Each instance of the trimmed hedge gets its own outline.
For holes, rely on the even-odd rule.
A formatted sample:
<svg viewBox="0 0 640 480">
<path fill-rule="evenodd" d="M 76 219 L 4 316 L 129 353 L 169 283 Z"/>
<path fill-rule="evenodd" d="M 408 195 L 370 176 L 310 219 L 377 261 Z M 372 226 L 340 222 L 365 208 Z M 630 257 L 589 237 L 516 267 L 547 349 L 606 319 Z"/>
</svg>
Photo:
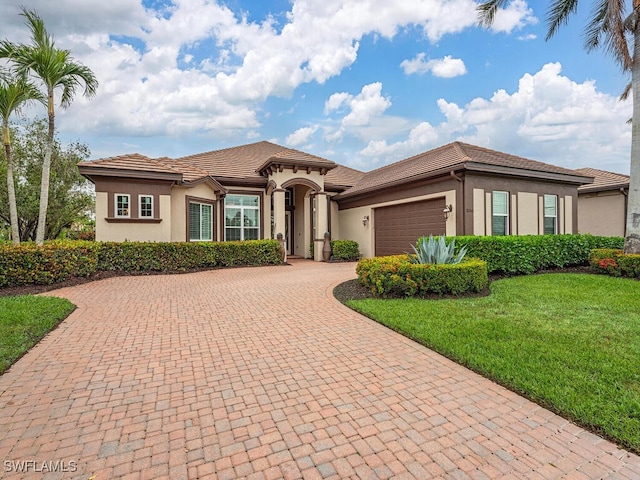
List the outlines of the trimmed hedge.
<svg viewBox="0 0 640 480">
<path fill-rule="evenodd" d="M 336 260 L 357 261 L 360 258 L 359 245 L 356 241 L 348 240 L 334 240 L 329 243 L 331 243 L 331 247 L 333 258 Z"/>
<path fill-rule="evenodd" d="M 380 257 L 363 259 L 358 262 L 356 272 L 362 285 L 369 288 L 374 293 L 383 297 L 411 296 L 433 294 L 442 295 L 446 294 L 457 295 L 480 292 L 488 285 L 487 265 L 485 261 L 474 258 L 468 258 L 457 264 L 441 264 L 437 265 L 417 264 L 410 263 L 407 255 L 398 255 L 394 256 Z"/>
<path fill-rule="evenodd" d="M 0 287 L 15 286 L 30 284 L 47 285 L 62 281 L 72 277 L 88 276 L 96 271 L 99 244 L 91 242 L 73 242 L 55 241 L 38 248 L 34 243 L 24 243 L 17 246 L 8 243 L 0 245 Z"/>
<path fill-rule="evenodd" d="M 201 243 L 175 242 L 103 242 L 59 241 L 47 243 L 42 247 L 27 243 L 16 246 L 9 244 L 0 244 L 0 287 L 6 287 L 30 284 L 52 284 L 73 277 L 87 276 L 98 271 L 155 272 L 185 271 L 190 269 L 239 266 L 252 266 L 282 263 L 278 240 L 257 240 L 257 241 Z"/>
<path fill-rule="evenodd" d="M 487 262 L 488 273 L 498 272 L 509 274 L 530 274 L 540 270 L 579 265 L 588 265 L 590 250 L 598 248 L 611 248 L 618 249 L 623 247 L 624 241 L 623 237 L 606 237 L 583 234 L 574 235 L 537 235 L 515 236 L 465 236 L 455 237 L 457 249 L 467 245 L 467 256 L 479 258 Z"/>
</svg>

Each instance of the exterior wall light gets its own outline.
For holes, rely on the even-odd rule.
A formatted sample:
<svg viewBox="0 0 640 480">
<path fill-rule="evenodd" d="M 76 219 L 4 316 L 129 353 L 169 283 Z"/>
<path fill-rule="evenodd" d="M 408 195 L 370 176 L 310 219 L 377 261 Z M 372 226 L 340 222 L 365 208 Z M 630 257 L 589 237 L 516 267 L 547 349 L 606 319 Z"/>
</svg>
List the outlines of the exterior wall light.
<svg viewBox="0 0 640 480">
<path fill-rule="evenodd" d="M 367 215 L 365 215 L 362 220 L 363 226 L 367 226 L 367 225 L 369 221 L 369 216 Z"/>
<path fill-rule="evenodd" d="M 443 213 L 445 220 L 449 220 L 448 219 L 453 210 L 452 204 L 448 204 L 450 205 L 445 205 L 445 208 L 443 209 Z"/>
</svg>

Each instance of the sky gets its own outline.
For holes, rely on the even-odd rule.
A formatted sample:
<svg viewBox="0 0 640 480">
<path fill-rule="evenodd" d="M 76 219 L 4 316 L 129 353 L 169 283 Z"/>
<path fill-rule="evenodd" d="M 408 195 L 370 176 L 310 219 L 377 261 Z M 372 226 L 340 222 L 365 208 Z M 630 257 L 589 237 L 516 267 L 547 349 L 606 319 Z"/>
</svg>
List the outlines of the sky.
<svg viewBox="0 0 640 480">
<path fill-rule="evenodd" d="M 177 157 L 266 140 L 313 154 L 366 172 L 457 140 L 568 168 L 592 167 L 629 174 L 632 102 L 618 99 L 630 79 L 603 51 L 585 52 L 583 34 L 592 3 L 582 1 L 576 14 L 553 38 L 546 40 L 547 1 L 514 0 L 499 12 L 491 29 L 478 26 L 474 0 L 72 0 L 14 0 L 0 3 L 0 38 L 25 43 L 30 37 L 18 4 L 39 13 L 58 47 L 68 49 L 75 60 L 91 68 L 100 83 L 97 95 L 89 101 L 79 93 L 69 108 L 56 110 L 56 125 L 62 142 L 79 141 L 88 145 L 92 159 L 135 153 L 156 157 Z M 45 110 L 29 109 L 26 117 L 45 116 Z"/>
</svg>

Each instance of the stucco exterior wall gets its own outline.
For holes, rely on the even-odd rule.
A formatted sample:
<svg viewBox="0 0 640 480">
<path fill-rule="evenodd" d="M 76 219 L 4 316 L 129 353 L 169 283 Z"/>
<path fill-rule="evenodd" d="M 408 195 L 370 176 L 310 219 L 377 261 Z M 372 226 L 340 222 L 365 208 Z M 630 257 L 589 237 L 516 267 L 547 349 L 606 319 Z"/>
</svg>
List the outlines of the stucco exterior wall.
<svg viewBox="0 0 640 480">
<path fill-rule="evenodd" d="M 625 218 L 626 196 L 617 191 L 612 192 L 601 192 L 594 194 L 586 194 L 578 196 L 578 232 L 606 236 L 624 236 L 626 219 Z"/>
<path fill-rule="evenodd" d="M 159 205 L 155 207 L 160 209 L 161 222 L 152 222 L 130 220 L 126 221 L 107 221 L 108 213 L 108 199 L 109 193 L 105 192 L 96 192 L 96 241 L 113 241 L 117 242 L 128 241 L 137 241 L 166 242 L 171 241 L 171 225 L 172 221 L 171 206 L 171 197 L 168 195 L 159 195 L 158 198 Z"/>
<path fill-rule="evenodd" d="M 518 217 L 518 222 L 517 229 L 519 235 L 534 235 L 539 233 L 539 213 L 538 193 L 518 192 L 517 195 L 518 203 L 517 207 Z"/>
<path fill-rule="evenodd" d="M 509 235 L 536 235 L 544 233 L 544 195 L 557 195 L 557 233 L 577 233 L 577 208 L 576 204 L 577 190 L 576 186 L 557 184 L 535 180 L 528 181 L 520 179 L 504 179 L 496 177 L 467 176 L 466 181 L 470 190 L 467 197 L 471 202 L 472 208 L 466 210 L 467 219 L 466 224 L 470 228 L 474 235 L 492 235 L 492 192 L 497 191 L 507 192 L 509 196 Z"/>
</svg>

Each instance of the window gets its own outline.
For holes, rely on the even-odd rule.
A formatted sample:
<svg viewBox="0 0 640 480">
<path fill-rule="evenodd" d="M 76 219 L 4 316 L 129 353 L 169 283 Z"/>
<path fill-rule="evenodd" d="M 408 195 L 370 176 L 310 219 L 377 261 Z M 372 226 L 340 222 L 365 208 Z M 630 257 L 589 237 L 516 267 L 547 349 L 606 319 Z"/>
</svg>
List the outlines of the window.
<svg viewBox="0 0 640 480">
<path fill-rule="evenodd" d="M 130 194 L 115 194 L 115 217 L 122 217 L 126 218 L 130 217 Z"/>
<path fill-rule="evenodd" d="M 212 234 L 213 227 L 212 223 L 213 217 L 212 213 L 213 209 L 212 204 L 193 203 L 189 203 L 189 241 L 210 241 L 213 239 Z"/>
<path fill-rule="evenodd" d="M 225 199 L 225 240 L 229 241 L 238 240 L 252 240 L 259 239 L 260 223 L 260 211 L 259 196 L 255 195 L 228 195 Z"/>
<path fill-rule="evenodd" d="M 153 196 L 149 195 L 139 195 L 139 218 L 153 218 L 154 213 L 153 212 Z"/>
<path fill-rule="evenodd" d="M 509 224 L 508 220 L 509 210 L 509 196 L 508 192 L 494 191 L 492 197 L 492 231 L 493 235 L 509 235 Z"/>
<path fill-rule="evenodd" d="M 544 195 L 544 234 L 557 234 L 557 195 Z"/>
</svg>

